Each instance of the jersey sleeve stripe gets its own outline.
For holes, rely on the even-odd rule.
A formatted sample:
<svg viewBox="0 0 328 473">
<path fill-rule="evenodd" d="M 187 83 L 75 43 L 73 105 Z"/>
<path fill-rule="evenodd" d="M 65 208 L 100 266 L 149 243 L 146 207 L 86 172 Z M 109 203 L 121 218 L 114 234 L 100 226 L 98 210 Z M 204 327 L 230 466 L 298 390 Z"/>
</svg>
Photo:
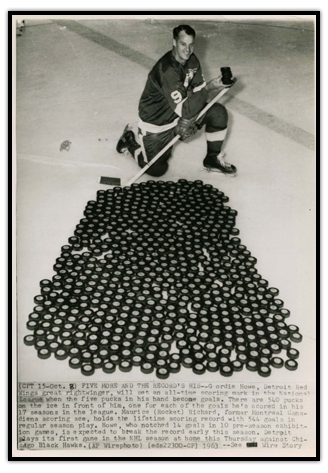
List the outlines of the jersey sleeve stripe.
<svg viewBox="0 0 328 473">
<path fill-rule="evenodd" d="M 176 107 L 174 111 L 175 111 L 175 113 L 181 117 L 182 115 L 182 109 L 183 103 L 189 98 L 187 97 L 181 101 Z"/>
<path fill-rule="evenodd" d="M 193 87 L 193 91 L 194 93 L 199 91 L 203 89 L 205 86 L 206 88 L 206 81 L 204 82 L 200 85 L 194 88 Z"/>
</svg>

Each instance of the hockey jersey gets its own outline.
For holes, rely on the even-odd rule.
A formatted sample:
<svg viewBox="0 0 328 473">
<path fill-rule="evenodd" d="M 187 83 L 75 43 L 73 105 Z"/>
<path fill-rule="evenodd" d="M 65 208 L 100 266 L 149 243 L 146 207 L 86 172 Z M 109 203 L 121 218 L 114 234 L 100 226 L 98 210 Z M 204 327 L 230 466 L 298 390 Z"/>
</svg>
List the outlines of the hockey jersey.
<svg viewBox="0 0 328 473">
<path fill-rule="evenodd" d="M 174 57 L 171 50 L 158 61 L 150 72 L 143 92 L 139 102 L 139 126 L 142 130 L 156 133 L 168 130 L 176 125 L 179 117 L 190 118 L 197 114 L 204 106 L 207 100 L 206 82 L 203 76 L 200 63 L 196 56 L 193 53 L 184 65 L 180 64 Z"/>
</svg>

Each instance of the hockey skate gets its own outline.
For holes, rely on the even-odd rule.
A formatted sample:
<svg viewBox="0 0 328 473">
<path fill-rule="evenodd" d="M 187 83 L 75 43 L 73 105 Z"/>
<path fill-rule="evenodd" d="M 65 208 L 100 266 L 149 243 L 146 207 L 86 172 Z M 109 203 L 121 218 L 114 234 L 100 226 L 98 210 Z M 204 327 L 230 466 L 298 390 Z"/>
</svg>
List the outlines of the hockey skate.
<svg viewBox="0 0 328 473">
<path fill-rule="evenodd" d="M 224 156 L 225 158 L 225 153 L 221 151 L 219 155 L 217 156 L 206 156 L 203 162 L 204 167 L 207 172 L 218 172 L 224 174 L 228 176 L 233 177 L 236 175 L 237 171 L 236 167 L 233 165 L 225 161 Z"/>
<path fill-rule="evenodd" d="M 117 144 L 116 148 L 117 152 L 122 153 L 124 153 L 128 148 L 130 144 L 134 142 L 136 143 L 135 136 L 135 135 L 130 124 L 127 124 Z"/>
</svg>

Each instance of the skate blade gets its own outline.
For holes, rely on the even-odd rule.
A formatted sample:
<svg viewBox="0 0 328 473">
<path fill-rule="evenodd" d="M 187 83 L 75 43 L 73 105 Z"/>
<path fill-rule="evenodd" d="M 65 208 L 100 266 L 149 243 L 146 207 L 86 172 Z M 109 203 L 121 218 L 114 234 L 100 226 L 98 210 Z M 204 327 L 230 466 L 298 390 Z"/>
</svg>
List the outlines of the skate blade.
<svg viewBox="0 0 328 473">
<path fill-rule="evenodd" d="M 230 178 L 236 177 L 237 173 L 237 172 L 233 174 L 227 174 L 217 169 L 213 168 L 202 168 L 203 173 L 204 172 L 211 173 L 217 173 Z"/>
</svg>

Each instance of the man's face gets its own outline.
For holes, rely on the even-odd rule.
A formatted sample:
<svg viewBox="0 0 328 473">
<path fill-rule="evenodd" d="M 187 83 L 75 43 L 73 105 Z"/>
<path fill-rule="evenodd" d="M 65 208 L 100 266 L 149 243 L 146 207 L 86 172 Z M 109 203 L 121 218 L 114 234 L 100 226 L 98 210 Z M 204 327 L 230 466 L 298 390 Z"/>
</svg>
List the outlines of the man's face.
<svg viewBox="0 0 328 473">
<path fill-rule="evenodd" d="M 194 48 L 194 37 L 185 33 L 184 31 L 180 31 L 178 39 L 173 39 L 173 45 L 175 48 L 175 56 L 176 60 L 182 64 L 184 64 L 189 58 L 193 52 Z"/>
</svg>

